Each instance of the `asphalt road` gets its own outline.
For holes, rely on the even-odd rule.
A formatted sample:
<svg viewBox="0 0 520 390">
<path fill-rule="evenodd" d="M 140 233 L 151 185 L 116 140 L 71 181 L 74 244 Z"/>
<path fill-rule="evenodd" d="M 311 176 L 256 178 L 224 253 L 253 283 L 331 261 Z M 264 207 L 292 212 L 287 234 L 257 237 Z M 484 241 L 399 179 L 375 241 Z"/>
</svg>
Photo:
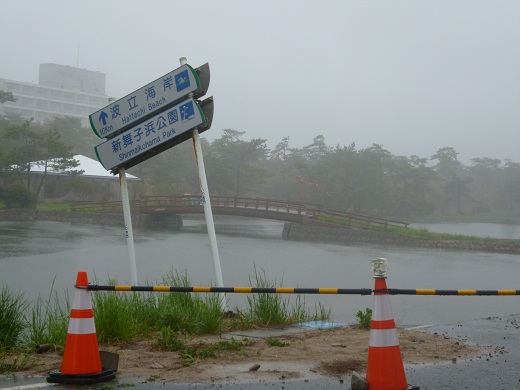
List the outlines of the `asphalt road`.
<svg viewBox="0 0 520 390">
<path fill-rule="evenodd" d="M 491 389 L 520 390 L 520 314 L 511 316 L 486 318 L 452 324 L 424 327 L 425 331 L 459 339 L 469 344 L 492 347 L 491 352 L 485 356 L 466 360 L 457 360 L 441 364 L 412 366 L 406 367 L 406 374 L 408 382 L 425 390 Z M 274 382 L 205 384 L 178 384 L 158 382 L 146 382 L 144 378 L 136 381 L 129 381 L 125 378 L 99 384 L 98 386 L 105 389 L 109 388 L 126 387 L 131 384 L 135 390 L 147 389 L 168 388 L 183 390 L 192 389 L 248 389 L 252 390 L 273 389 L 293 390 L 308 389 L 350 389 L 350 377 L 340 378 L 282 380 Z M 44 378 L 17 376 L 2 376 L 0 380 L 0 389 L 20 390 L 40 388 L 61 388 L 70 390 L 74 386 L 56 385 L 47 385 Z M 96 386 L 84 386 L 81 388 L 92 388 Z"/>
<path fill-rule="evenodd" d="M 449 325 L 436 326 L 425 329 L 428 331 L 460 339 L 469 344 L 474 344 L 482 346 L 493 346 L 493 351 L 488 355 L 466 361 L 459 361 L 436 365 L 411 367 L 407 371 L 407 378 L 409 383 L 420 386 L 421 390 L 486 389 L 520 390 L 520 314 L 504 317 L 493 317 Z"/>
</svg>

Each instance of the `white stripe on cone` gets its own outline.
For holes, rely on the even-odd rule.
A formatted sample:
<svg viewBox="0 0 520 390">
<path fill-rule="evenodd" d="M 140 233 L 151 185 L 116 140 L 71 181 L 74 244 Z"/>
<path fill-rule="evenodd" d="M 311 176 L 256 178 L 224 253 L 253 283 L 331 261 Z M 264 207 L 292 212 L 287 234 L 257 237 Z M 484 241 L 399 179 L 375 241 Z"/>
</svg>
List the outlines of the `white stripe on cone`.
<svg viewBox="0 0 520 390">
<path fill-rule="evenodd" d="M 69 318 L 68 334 L 95 334 L 96 332 L 94 318 Z"/>
<path fill-rule="evenodd" d="M 75 294 L 72 306 L 71 308 L 74 309 L 83 310 L 88 309 L 92 309 L 92 305 L 89 291 L 85 289 L 78 289 Z"/>
<path fill-rule="evenodd" d="M 398 336 L 395 328 L 393 329 L 382 330 L 372 329 L 370 332 L 369 347 L 386 347 L 399 346 Z"/>
<path fill-rule="evenodd" d="M 391 308 L 390 299 L 389 295 L 374 295 L 374 303 L 373 307 L 372 320 L 379 321 L 389 320 L 393 320 L 393 316 Z"/>
</svg>

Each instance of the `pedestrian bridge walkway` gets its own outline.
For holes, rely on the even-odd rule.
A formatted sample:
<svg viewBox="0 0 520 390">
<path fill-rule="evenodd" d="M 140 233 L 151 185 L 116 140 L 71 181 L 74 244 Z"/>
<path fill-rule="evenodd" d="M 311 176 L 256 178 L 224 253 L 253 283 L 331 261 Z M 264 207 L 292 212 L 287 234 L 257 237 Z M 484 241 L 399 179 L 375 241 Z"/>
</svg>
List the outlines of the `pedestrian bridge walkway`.
<svg viewBox="0 0 520 390">
<path fill-rule="evenodd" d="M 322 205 L 285 200 L 257 198 L 218 196 L 211 196 L 211 204 L 213 215 L 231 215 L 265 219 L 270 219 L 296 223 L 333 226 L 345 226 L 386 230 L 391 226 L 397 226 L 404 227 L 408 226 L 408 222 L 399 221 L 379 218 L 368 215 L 339 210 L 329 209 Z M 188 195 L 174 195 L 172 196 L 151 196 L 130 202 L 132 214 L 203 214 L 203 197 Z M 104 202 L 102 203 L 75 203 L 72 207 L 73 212 L 122 212 L 122 202 Z"/>
</svg>

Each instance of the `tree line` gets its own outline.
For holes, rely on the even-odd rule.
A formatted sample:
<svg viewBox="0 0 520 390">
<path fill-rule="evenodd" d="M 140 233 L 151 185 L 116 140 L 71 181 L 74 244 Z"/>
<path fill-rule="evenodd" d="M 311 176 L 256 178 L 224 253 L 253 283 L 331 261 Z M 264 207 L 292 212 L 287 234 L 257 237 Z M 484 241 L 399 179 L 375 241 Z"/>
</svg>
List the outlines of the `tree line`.
<svg viewBox="0 0 520 390">
<path fill-rule="evenodd" d="M 246 132 L 224 128 L 220 137 L 210 142 L 202 137 L 202 146 L 210 194 L 228 196 L 260 197 L 322 204 L 328 207 L 391 218 L 407 218 L 437 214 L 471 215 L 478 217 L 520 217 L 520 164 L 507 159 L 503 161 L 486 157 L 472 158 L 469 167 L 459 161 L 457 151 L 449 146 L 441 148 L 431 157 L 395 156 L 381 145 L 374 144 L 367 148 L 357 148 L 355 144 L 330 146 L 323 135 L 316 135 L 310 144 L 300 148 L 292 147 L 290 137 L 283 137 L 273 149 L 268 148 L 266 139 L 246 139 Z M 48 168 L 60 169 L 71 174 L 70 191 L 81 192 L 86 200 L 90 191 L 97 191 L 82 182 L 74 155 L 81 154 L 95 159 L 94 148 L 100 141 L 89 128 L 83 128 L 79 119 L 68 117 L 58 117 L 41 125 L 15 116 L 5 116 L 0 119 L 0 132 L 3 142 L 0 148 L 1 180 L 4 195 L 10 186 L 27 186 L 27 178 L 36 161 Z M 137 196 L 185 194 L 199 194 L 200 190 L 192 142 L 185 142 L 130 169 L 130 173 L 142 179 L 134 190 Z M 28 187 L 36 197 L 45 178 L 43 174 L 40 185 Z"/>
</svg>

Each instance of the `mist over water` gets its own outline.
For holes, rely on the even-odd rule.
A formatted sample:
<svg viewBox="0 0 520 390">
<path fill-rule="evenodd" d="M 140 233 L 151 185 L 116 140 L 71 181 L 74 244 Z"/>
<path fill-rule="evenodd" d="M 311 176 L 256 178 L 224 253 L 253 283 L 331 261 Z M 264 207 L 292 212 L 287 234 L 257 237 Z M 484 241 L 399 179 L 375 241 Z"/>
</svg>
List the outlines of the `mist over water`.
<svg viewBox="0 0 520 390">
<path fill-rule="evenodd" d="M 256 272 L 263 275 L 276 286 L 297 287 L 374 288 L 370 260 L 376 257 L 386 257 L 390 263 L 387 283 L 390 288 L 478 289 L 520 289 L 520 257 L 515 255 L 378 246 L 344 246 L 328 244 L 285 241 L 281 237 L 283 222 L 236 217 L 215 216 L 218 246 L 225 286 L 249 286 Z M 29 299 L 48 296 L 52 287 L 59 292 L 72 291 L 78 270 L 87 270 L 90 282 L 104 284 L 110 279 L 115 279 L 120 284 L 129 284 L 130 276 L 126 241 L 123 228 L 36 221 L 38 222 L 0 222 L 0 284 L 6 284 L 13 290 L 24 291 Z M 203 218 L 184 218 L 184 229 L 179 232 L 134 230 L 138 280 L 141 285 L 159 284 L 167 272 L 187 273 L 192 285 L 215 285 L 210 247 Z M 482 297 L 392 296 L 391 300 L 395 319 L 401 325 L 415 325 L 449 323 L 483 317 L 516 314 L 520 312 L 519 296 Z M 306 304 L 313 310 L 319 300 L 325 308 L 331 308 L 333 320 L 348 323 L 357 323 L 355 312 L 372 306 L 372 296 L 338 295 L 305 295 Z M 244 305 L 246 294 L 227 294 L 231 308 Z M 487 226 L 492 237 L 496 231 L 509 231 L 503 225 L 479 224 L 478 230 Z M 467 234 L 474 224 L 456 224 Z"/>
</svg>

